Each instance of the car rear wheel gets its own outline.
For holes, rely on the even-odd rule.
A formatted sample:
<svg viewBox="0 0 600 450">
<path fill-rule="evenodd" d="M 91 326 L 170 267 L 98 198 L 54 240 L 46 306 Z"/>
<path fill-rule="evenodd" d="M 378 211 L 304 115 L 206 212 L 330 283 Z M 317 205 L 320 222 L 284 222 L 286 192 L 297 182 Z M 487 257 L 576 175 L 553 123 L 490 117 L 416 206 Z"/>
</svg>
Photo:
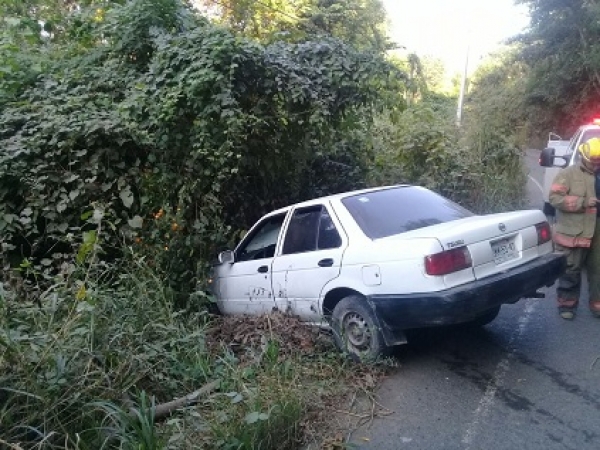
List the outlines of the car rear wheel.
<svg viewBox="0 0 600 450">
<path fill-rule="evenodd" d="M 470 324 L 468 325 L 479 327 L 486 325 L 493 321 L 498 315 L 500 311 L 501 307 L 497 306 L 498 307 L 493 308 L 477 318 L 467 323 Z"/>
<path fill-rule="evenodd" d="M 374 360 L 379 356 L 387 353 L 388 348 L 385 344 L 383 336 L 373 312 L 366 303 L 365 299 L 357 295 L 353 295 L 343 298 L 335 307 L 332 314 L 332 328 L 335 341 L 339 348 L 350 356 L 354 360 L 365 362 Z"/>
</svg>

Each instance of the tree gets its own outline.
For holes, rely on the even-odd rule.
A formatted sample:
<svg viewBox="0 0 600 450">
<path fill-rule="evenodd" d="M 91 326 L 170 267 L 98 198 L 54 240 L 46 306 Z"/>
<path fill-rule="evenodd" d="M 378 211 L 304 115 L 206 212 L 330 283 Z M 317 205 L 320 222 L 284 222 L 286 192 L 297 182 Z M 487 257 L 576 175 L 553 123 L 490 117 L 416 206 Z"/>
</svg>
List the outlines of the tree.
<svg viewBox="0 0 600 450">
<path fill-rule="evenodd" d="M 244 35 L 266 42 L 281 41 L 296 42 L 321 36 L 335 37 L 356 48 L 374 50 L 381 53 L 390 47 L 386 34 L 386 16 L 381 0 L 229 0 L 216 1 L 211 0 L 199 0 L 205 12 L 210 16 L 217 16 L 219 22 Z"/>
<path fill-rule="evenodd" d="M 471 79 L 471 87 L 465 103 L 465 114 L 466 128 L 471 132 L 476 129 L 478 133 L 486 133 L 489 137 L 483 139 L 479 138 L 472 141 L 486 141 L 502 146 L 509 140 L 520 137 L 520 144 L 525 144 L 525 137 L 527 133 L 524 129 L 530 119 L 526 104 L 527 82 L 530 70 L 528 66 L 516 59 L 516 49 L 512 48 L 489 57 L 487 61 L 479 67 Z M 491 150 L 496 147 L 493 145 L 486 150 Z"/>
<path fill-rule="evenodd" d="M 430 57 L 425 57 L 420 59 L 423 67 L 423 72 L 426 84 L 427 84 L 428 90 L 440 93 L 445 93 L 449 90 L 447 89 L 448 81 L 446 75 L 446 69 L 442 60 L 438 58 Z"/>
<path fill-rule="evenodd" d="M 233 31 L 255 39 L 266 41 L 281 39 L 290 40 L 296 40 L 305 36 L 305 32 L 298 27 L 300 20 L 299 14 L 309 6 L 309 0 L 198 0 L 201 10 L 211 17 L 216 18 L 218 22 L 223 24 Z"/>
<path fill-rule="evenodd" d="M 310 6 L 303 15 L 305 27 L 311 29 L 323 30 L 326 34 L 337 37 L 358 49 L 365 49 L 383 52 L 392 47 L 387 37 L 386 22 L 386 12 L 380 0 L 311 0 Z"/>
<path fill-rule="evenodd" d="M 530 11 L 531 21 L 530 29 L 516 39 L 522 44 L 519 55 L 520 59 L 531 67 L 527 92 L 528 105 L 534 110 L 549 112 L 550 117 L 546 126 L 557 131 L 571 131 L 583 122 L 598 112 L 598 105 L 600 101 L 600 4 L 594 1 L 584 0 L 521 0 L 520 3 L 527 5 Z"/>
</svg>

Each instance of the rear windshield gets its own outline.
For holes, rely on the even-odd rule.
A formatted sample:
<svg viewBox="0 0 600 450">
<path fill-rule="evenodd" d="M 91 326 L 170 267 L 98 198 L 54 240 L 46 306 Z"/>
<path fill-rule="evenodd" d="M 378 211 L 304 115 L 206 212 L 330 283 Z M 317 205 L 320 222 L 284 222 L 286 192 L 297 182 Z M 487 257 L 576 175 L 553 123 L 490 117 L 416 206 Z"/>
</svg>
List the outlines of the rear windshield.
<svg viewBox="0 0 600 450">
<path fill-rule="evenodd" d="M 426 189 L 418 187 L 399 187 L 352 196 L 343 199 L 342 202 L 365 234 L 372 239 L 382 238 L 433 225 L 472 216 L 472 213 L 459 205 L 445 198 Z"/>
</svg>

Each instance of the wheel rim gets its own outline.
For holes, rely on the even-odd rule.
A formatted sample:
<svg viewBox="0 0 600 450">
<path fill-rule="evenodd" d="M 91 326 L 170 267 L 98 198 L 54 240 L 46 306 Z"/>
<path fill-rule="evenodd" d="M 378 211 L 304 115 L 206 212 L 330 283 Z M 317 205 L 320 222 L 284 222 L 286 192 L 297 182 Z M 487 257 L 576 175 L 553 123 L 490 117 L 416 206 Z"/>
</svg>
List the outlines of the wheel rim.
<svg viewBox="0 0 600 450">
<path fill-rule="evenodd" d="M 354 312 L 351 312 L 345 316 L 343 323 L 343 330 L 344 330 L 347 342 L 353 347 L 358 350 L 365 350 L 370 347 L 372 338 L 370 328 L 368 322 L 360 315 Z"/>
</svg>

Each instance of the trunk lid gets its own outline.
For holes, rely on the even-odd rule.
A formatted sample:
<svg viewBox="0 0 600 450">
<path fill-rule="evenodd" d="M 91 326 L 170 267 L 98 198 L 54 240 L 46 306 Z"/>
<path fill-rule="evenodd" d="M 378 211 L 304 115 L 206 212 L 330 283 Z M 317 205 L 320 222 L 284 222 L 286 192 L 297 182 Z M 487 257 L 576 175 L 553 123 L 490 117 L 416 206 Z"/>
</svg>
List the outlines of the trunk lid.
<svg viewBox="0 0 600 450">
<path fill-rule="evenodd" d="M 474 279 L 480 279 L 525 263 L 553 250 L 551 242 L 538 247 L 538 240 L 536 224 L 546 221 L 544 214 L 538 210 L 521 211 L 469 217 L 449 222 L 425 227 L 389 237 L 384 239 L 394 239 L 437 238 L 444 250 L 465 246 L 469 249 L 473 264 L 472 271 Z M 448 281 L 452 280 L 452 275 L 447 275 Z"/>
</svg>

